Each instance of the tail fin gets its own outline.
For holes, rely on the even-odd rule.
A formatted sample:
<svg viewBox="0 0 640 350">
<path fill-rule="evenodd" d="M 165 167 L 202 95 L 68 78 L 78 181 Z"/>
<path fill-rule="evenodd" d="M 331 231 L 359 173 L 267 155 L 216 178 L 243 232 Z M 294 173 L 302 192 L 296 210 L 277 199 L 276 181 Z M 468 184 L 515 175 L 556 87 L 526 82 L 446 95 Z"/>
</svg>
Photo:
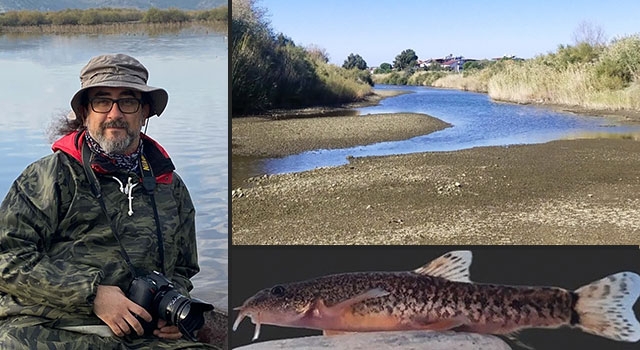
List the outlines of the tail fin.
<svg viewBox="0 0 640 350">
<path fill-rule="evenodd" d="M 637 342 L 640 338 L 640 324 L 634 315 L 633 306 L 640 295 L 640 276 L 632 272 L 620 272 L 591 283 L 574 291 L 578 295 L 575 310 L 580 320 L 576 326 L 586 332 L 620 341 Z"/>
</svg>

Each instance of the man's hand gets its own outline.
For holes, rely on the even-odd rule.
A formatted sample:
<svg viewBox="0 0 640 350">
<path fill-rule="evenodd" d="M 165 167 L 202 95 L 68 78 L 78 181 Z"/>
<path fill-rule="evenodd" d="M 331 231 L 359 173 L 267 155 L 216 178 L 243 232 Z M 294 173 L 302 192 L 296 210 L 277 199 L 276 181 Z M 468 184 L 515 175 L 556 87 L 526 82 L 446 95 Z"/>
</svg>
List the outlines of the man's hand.
<svg viewBox="0 0 640 350">
<path fill-rule="evenodd" d="M 157 327 L 159 327 L 153 331 L 154 335 L 160 338 L 167 339 L 174 339 L 172 340 L 180 339 L 182 336 L 177 326 L 166 326 L 167 322 L 159 318 Z"/>
<path fill-rule="evenodd" d="M 148 322 L 152 322 L 152 316 L 143 308 L 126 297 L 124 293 L 118 286 L 100 285 L 97 289 L 96 296 L 94 301 L 93 310 L 96 315 L 109 326 L 115 335 L 121 337 L 126 334 L 130 334 L 132 329 L 139 335 L 143 335 L 144 331 L 143 327 L 135 317 L 137 315 Z"/>
</svg>

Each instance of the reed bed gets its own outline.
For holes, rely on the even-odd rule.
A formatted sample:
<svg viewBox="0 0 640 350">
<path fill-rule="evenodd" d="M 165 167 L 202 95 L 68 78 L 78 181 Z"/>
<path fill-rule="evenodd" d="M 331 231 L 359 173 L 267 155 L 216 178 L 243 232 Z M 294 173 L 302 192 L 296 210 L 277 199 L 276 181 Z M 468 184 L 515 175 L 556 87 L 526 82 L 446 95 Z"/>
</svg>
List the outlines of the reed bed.
<svg viewBox="0 0 640 350">
<path fill-rule="evenodd" d="M 525 60 L 506 59 L 490 62 L 480 69 L 474 68 L 466 70 L 462 73 L 435 71 L 395 71 L 383 74 L 374 74 L 373 79 L 376 83 L 404 85 L 422 85 L 487 93 L 494 100 L 526 104 L 531 103 L 557 105 L 602 111 L 627 111 L 640 112 L 640 35 L 635 35 L 615 39 L 609 45 L 593 46 L 583 43 L 572 46 L 559 46 L 557 52 L 539 56 L 533 59 Z"/>
<path fill-rule="evenodd" d="M 465 76 L 462 74 L 448 74 L 443 77 L 436 80 L 430 85 L 434 87 L 457 89 L 465 91 L 482 92 L 487 92 L 487 83 L 483 81 L 477 76 Z"/>
<path fill-rule="evenodd" d="M 557 56 L 550 55 L 523 62 L 511 62 L 505 65 L 490 78 L 488 86 L 488 94 L 492 99 L 522 103 L 538 103 L 580 107 L 595 110 L 607 110 L 616 111 L 625 110 L 640 111 L 640 37 L 633 36 L 618 40 L 602 50 L 596 59 L 586 62 L 556 62 Z"/>
<path fill-rule="evenodd" d="M 144 32 L 149 33 L 169 31 L 173 30 L 178 31 L 188 27 L 202 27 L 208 30 L 226 32 L 228 27 L 228 6 L 222 6 L 217 8 L 206 10 L 185 11 L 173 8 L 164 10 L 153 8 L 144 11 L 133 9 L 111 8 L 88 9 L 84 10 L 76 9 L 68 9 L 59 11 L 45 12 L 25 10 L 21 11 L 11 11 L 0 14 L 0 34 L 9 33 L 28 33 L 51 34 L 66 33 L 73 34 L 96 33 L 133 33 Z"/>
<path fill-rule="evenodd" d="M 191 22 L 155 23 L 134 22 L 122 23 L 111 23 L 91 25 L 62 25 L 48 24 L 28 26 L 6 27 L 0 27 L 0 34 L 18 37 L 22 35 L 39 34 L 120 34 L 131 35 L 144 34 L 151 35 L 164 33 L 179 32 L 186 30 L 192 30 L 198 33 L 211 31 L 225 33 L 228 31 L 228 24 L 220 22 L 193 21 Z"/>
</svg>

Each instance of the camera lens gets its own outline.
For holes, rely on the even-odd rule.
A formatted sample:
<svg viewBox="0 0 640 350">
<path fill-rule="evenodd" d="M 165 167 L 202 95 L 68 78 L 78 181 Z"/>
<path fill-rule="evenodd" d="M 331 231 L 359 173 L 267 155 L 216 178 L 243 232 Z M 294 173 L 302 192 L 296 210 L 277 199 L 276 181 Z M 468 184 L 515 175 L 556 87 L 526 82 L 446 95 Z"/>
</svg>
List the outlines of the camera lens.
<svg viewBox="0 0 640 350">
<path fill-rule="evenodd" d="M 169 279 L 159 272 L 154 271 L 146 276 L 135 278 L 130 285 L 127 295 L 133 301 L 145 308 L 155 319 L 151 322 L 146 322 L 140 319 L 145 329 L 145 334 L 150 334 L 153 330 L 158 318 L 165 320 L 170 325 L 176 325 L 184 336 L 191 340 L 195 341 L 196 339 L 194 332 L 203 326 L 204 322 L 203 312 L 213 310 L 213 306 L 196 298 L 191 299 L 179 293 Z"/>
<path fill-rule="evenodd" d="M 190 312 L 191 308 L 191 303 L 186 303 L 179 313 L 178 317 L 179 321 L 181 321 L 185 320 L 188 316 Z"/>
<path fill-rule="evenodd" d="M 188 311 L 187 309 L 186 315 L 184 311 L 185 305 L 190 304 L 190 300 L 176 291 L 177 290 L 170 290 L 165 293 L 160 300 L 158 304 L 158 314 L 165 316 L 161 318 L 166 320 L 171 324 L 176 324 L 184 318 L 187 317 Z"/>
<path fill-rule="evenodd" d="M 170 324 L 177 325 L 183 334 L 190 335 L 204 324 L 203 311 L 208 310 L 206 307 L 206 303 L 204 307 L 197 307 L 198 303 L 194 309 L 192 306 L 192 300 L 182 295 L 175 290 L 170 290 L 165 293 L 158 304 L 158 314 Z"/>
</svg>

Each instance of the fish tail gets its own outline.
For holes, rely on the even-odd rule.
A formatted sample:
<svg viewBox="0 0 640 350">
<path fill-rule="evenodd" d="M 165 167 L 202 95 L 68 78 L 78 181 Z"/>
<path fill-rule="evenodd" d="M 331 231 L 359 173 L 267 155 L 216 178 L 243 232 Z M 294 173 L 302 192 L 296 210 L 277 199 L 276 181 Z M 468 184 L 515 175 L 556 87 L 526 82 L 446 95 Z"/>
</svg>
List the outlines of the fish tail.
<svg viewBox="0 0 640 350">
<path fill-rule="evenodd" d="M 640 324 L 634 315 L 633 306 L 640 295 L 640 276 L 632 272 L 620 272 L 601 279 L 579 288 L 574 292 L 577 297 L 574 301 L 574 310 L 571 320 L 571 324 L 589 333 L 620 341 L 637 342 L 640 338 Z"/>
</svg>

